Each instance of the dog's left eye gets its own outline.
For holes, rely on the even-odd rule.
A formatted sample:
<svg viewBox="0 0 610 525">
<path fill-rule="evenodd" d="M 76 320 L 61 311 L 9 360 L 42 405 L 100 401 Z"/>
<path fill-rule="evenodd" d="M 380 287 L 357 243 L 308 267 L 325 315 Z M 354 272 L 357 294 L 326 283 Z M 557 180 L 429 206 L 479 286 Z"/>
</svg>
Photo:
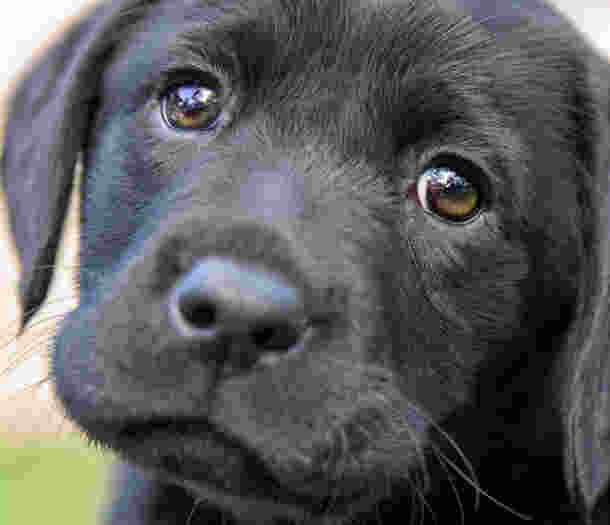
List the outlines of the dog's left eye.
<svg viewBox="0 0 610 525">
<path fill-rule="evenodd" d="M 484 198 L 483 185 L 484 173 L 472 163 L 462 158 L 450 156 L 444 157 L 436 160 L 423 170 L 416 182 L 409 189 L 409 196 L 418 202 L 421 207 L 428 212 L 449 222 L 462 223 L 476 217 L 481 210 Z"/>
<path fill-rule="evenodd" d="M 170 88 L 162 98 L 161 109 L 164 120 L 171 128 L 182 130 L 210 130 L 214 128 L 218 121 L 222 111 L 222 101 L 221 86 L 216 82 L 210 82 L 204 83 L 186 83 Z"/>
</svg>

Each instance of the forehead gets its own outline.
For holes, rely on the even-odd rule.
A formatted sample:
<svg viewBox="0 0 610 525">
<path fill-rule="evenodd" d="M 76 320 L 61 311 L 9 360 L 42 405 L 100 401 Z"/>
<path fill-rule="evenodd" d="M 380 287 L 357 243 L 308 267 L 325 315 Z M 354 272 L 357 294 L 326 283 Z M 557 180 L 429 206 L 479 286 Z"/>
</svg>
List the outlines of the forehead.
<svg viewBox="0 0 610 525">
<path fill-rule="evenodd" d="M 232 44 L 243 58 L 253 54 L 262 55 L 268 61 L 281 59 L 288 54 L 293 58 L 301 57 L 310 60 L 314 55 L 321 59 L 325 52 L 332 54 L 336 61 L 363 58 L 374 49 L 382 49 L 389 59 L 413 54 L 415 48 L 438 46 L 451 32 L 456 21 L 463 13 L 458 10 L 429 1 L 387 0 L 269 0 L 247 1 L 226 0 L 218 2 L 162 2 L 153 7 L 137 27 L 140 39 L 155 42 L 167 49 L 176 49 L 179 44 L 208 49 L 221 39 Z"/>
<path fill-rule="evenodd" d="M 548 26 L 561 23 L 557 13 L 541 0 L 516 0 L 509 2 L 473 0 L 316 0 L 168 0 L 143 7 L 143 15 L 138 24 L 130 26 L 140 43 L 150 46 L 152 51 L 172 50 L 179 42 L 208 50 L 219 36 L 229 37 L 240 44 L 241 59 L 253 54 L 270 62 L 290 54 L 290 58 L 320 56 L 330 52 L 336 59 L 333 63 L 338 64 L 341 59 L 361 60 L 369 57 L 370 52 L 379 49 L 391 60 L 404 62 L 425 54 L 422 58 L 427 58 L 434 51 L 447 52 L 442 43 L 450 42 L 453 47 L 471 44 L 475 41 L 500 37 L 525 20 L 536 25 Z M 134 18 L 130 9 L 125 16 Z"/>
<path fill-rule="evenodd" d="M 490 43 L 489 35 L 458 12 L 428 1 L 270 0 L 250 1 L 225 1 L 218 2 L 163 2 L 154 7 L 134 25 L 130 26 L 131 35 L 123 41 L 113 70 L 134 82 L 144 81 L 156 72 L 177 69 L 181 66 L 188 69 L 192 62 L 205 61 L 224 67 L 234 62 L 243 74 L 258 85 L 273 83 L 277 86 L 287 79 L 306 83 L 306 79 L 314 79 L 318 89 L 326 84 L 336 90 L 358 79 L 384 78 L 386 86 L 401 80 L 415 67 L 420 78 L 449 63 L 458 61 L 466 67 L 477 64 L 482 47 Z M 442 76 L 451 84 L 451 72 L 444 71 Z"/>
</svg>

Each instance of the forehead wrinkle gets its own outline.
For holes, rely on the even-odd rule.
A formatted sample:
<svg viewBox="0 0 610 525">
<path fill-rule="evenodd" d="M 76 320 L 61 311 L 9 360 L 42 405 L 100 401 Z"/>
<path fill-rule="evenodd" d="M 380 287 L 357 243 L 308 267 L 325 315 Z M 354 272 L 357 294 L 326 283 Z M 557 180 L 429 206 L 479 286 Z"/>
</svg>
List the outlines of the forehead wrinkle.
<svg viewBox="0 0 610 525">
<path fill-rule="evenodd" d="M 449 29 L 441 8 L 425 4 L 425 9 L 414 9 L 416 2 L 396 2 L 362 0 L 355 3 L 344 0 L 325 2 L 318 0 L 303 0 L 292 3 L 269 0 L 253 4 L 241 1 L 214 3 L 194 2 L 186 9 L 164 3 L 152 10 L 157 14 L 145 26 L 137 29 L 135 35 L 159 36 L 160 28 L 172 38 L 162 39 L 171 53 L 197 52 L 199 47 L 203 54 L 208 47 L 214 47 L 217 40 L 240 40 L 239 52 L 247 59 L 263 52 L 266 65 L 278 73 L 284 68 L 288 71 L 328 72 L 333 71 L 351 73 L 363 68 L 365 61 L 372 58 L 380 65 L 385 64 L 386 74 L 391 67 L 394 75 L 406 69 L 424 46 L 434 47 L 430 35 L 442 33 L 443 26 Z M 420 25 L 432 26 L 439 31 L 421 31 Z M 383 72 L 378 65 L 377 73 Z"/>
</svg>

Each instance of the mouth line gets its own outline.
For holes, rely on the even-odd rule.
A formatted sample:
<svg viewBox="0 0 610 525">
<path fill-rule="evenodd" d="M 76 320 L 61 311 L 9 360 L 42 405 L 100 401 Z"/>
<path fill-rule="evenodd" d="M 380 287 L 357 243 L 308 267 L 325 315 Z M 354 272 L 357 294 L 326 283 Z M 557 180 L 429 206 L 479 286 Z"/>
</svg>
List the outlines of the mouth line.
<svg viewBox="0 0 610 525">
<path fill-rule="evenodd" d="M 314 513 L 326 507 L 325 496 L 296 492 L 278 482 L 268 466 L 256 451 L 240 440 L 220 430 L 211 422 L 202 418 L 168 418 L 124 422 L 111 439 L 105 438 L 106 443 L 129 459 L 146 466 L 160 469 L 174 479 L 195 487 L 200 483 L 219 494 L 246 500 L 253 498 L 259 501 L 280 502 L 293 508 L 307 509 Z M 340 498 L 334 501 L 338 511 L 342 503 Z"/>
<path fill-rule="evenodd" d="M 175 478 L 201 482 L 222 491 L 238 495 L 268 496 L 269 491 L 274 490 L 274 481 L 255 452 L 238 440 L 216 428 L 214 424 L 203 418 L 168 418 L 141 420 L 123 422 L 111 438 L 106 437 L 105 441 L 120 454 L 144 466 L 158 469 Z"/>
<path fill-rule="evenodd" d="M 161 432 L 182 435 L 201 435 L 201 433 L 210 434 L 210 433 L 217 434 L 220 439 L 221 435 L 216 431 L 211 423 L 204 419 L 186 418 L 177 419 L 167 417 L 141 421 L 129 421 L 122 424 L 117 434 L 117 440 L 135 440 L 146 439 L 157 432 Z"/>
</svg>

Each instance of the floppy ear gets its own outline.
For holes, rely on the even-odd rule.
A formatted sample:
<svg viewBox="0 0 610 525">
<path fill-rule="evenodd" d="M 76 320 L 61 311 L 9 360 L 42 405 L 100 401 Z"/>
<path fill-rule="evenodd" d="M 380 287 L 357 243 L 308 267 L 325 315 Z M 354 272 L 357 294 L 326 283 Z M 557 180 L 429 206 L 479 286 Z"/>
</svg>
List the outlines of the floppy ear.
<svg viewBox="0 0 610 525">
<path fill-rule="evenodd" d="M 51 279 L 56 252 L 69 198 L 76 158 L 86 144 L 90 118 L 93 111 L 105 59 L 110 52 L 122 27 L 131 22 L 138 6 L 144 6 L 147 2 L 134 0 L 97 8 L 67 33 L 62 40 L 51 49 L 23 79 L 9 105 L 9 116 L 6 124 L 2 172 L 11 223 L 22 266 L 20 291 L 24 313 L 22 327 L 43 301 Z"/>
<path fill-rule="evenodd" d="M 589 242 L 590 261 L 585 270 L 588 285 L 582 288 L 581 316 L 569 338 L 568 345 L 570 350 L 567 362 L 563 362 L 570 377 L 566 400 L 567 441 L 566 445 L 567 471 L 572 490 L 584 505 L 589 523 L 598 525 L 610 523 L 610 515 L 610 198 L 609 191 L 610 169 L 610 65 L 605 61 L 594 68 L 593 96 L 588 98 L 593 101 L 595 107 L 585 109 L 594 120 L 593 133 L 595 143 L 591 146 L 594 158 L 590 164 L 593 175 L 591 204 L 593 209 L 595 226 Z"/>
</svg>

